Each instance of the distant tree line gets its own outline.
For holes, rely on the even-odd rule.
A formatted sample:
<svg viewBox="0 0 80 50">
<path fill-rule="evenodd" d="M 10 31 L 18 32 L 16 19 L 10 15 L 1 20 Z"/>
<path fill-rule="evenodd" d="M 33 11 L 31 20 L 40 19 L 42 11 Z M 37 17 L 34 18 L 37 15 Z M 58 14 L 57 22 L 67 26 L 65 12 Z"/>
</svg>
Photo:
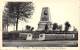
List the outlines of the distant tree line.
<svg viewBox="0 0 80 50">
<path fill-rule="evenodd" d="M 53 31 L 69 31 L 69 30 L 71 26 L 69 22 L 65 22 L 65 25 L 64 30 L 62 30 L 62 25 L 58 25 L 58 23 L 54 23 L 52 29 Z M 45 26 L 45 31 L 47 31 L 49 29 L 47 23 Z M 77 30 L 74 26 L 74 30 L 72 31 L 77 31 Z"/>
<path fill-rule="evenodd" d="M 54 22 L 53 27 L 52 29 L 58 31 L 56 30 L 61 31 L 62 31 L 62 25 L 57 25 L 59 24 L 55 23 Z M 65 22 L 65 26 L 64 31 L 69 31 L 69 29 L 71 26 L 69 22 Z"/>
</svg>

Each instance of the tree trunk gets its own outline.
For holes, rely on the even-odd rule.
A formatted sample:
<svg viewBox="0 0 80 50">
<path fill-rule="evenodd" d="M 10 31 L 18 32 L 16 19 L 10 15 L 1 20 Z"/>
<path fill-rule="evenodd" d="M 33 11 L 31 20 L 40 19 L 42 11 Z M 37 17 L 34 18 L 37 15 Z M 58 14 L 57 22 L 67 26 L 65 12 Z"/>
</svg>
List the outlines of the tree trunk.
<svg viewBox="0 0 80 50">
<path fill-rule="evenodd" d="M 16 31 L 18 31 L 18 20 L 19 18 L 17 16 L 16 27 Z"/>
<path fill-rule="evenodd" d="M 7 33 L 8 31 L 8 23 L 6 27 Z"/>
<path fill-rule="evenodd" d="M 15 27 L 16 28 L 14 23 L 13 27 L 14 26 L 13 30 L 15 31 Z"/>
</svg>

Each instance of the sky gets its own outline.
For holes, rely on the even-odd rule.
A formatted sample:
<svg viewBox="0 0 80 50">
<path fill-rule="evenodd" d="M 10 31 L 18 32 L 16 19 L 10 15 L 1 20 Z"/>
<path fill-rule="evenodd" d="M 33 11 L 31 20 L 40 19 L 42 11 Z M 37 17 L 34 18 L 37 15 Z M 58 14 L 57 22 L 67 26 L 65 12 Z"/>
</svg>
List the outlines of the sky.
<svg viewBox="0 0 80 50">
<path fill-rule="evenodd" d="M 18 30 L 23 30 L 21 29 L 25 30 L 25 26 L 28 25 L 29 25 L 35 28 L 35 31 L 37 29 L 38 25 L 38 24 L 40 20 L 42 9 L 44 7 L 48 7 L 49 9 L 49 13 L 50 21 L 53 23 L 57 22 L 59 25 L 62 24 L 64 28 L 64 23 L 67 21 L 69 21 L 71 25 L 72 26 L 70 30 L 74 29 L 73 28 L 74 25 L 79 31 L 80 27 L 79 29 L 80 25 L 79 20 L 80 22 L 79 18 L 80 20 L 79 9 L 80 6 L 79 5 L 79 0 L 26 0 L 28 1 L 24 0 L 21 0 L 22 1 L 26 1 L 24 2 L 31 1 L 33 2 L 34 10 L 33 14 L 31 18 L 32 19 L 28 19 L 28 22 L 26 22 L 20 21 L 18 25 Z M 9 31 L 12 31 L 14 28 L 14 26 L 9 26 Z M 5 2 L 4 3 L 4 7 L 5 5 L 5 4 L 9 1 L 12 1 L 10 0 L 9 0 Z M 19 1 L 20 3 L 20 0 L 16 0 L 18 2 Z"/>
</svg>

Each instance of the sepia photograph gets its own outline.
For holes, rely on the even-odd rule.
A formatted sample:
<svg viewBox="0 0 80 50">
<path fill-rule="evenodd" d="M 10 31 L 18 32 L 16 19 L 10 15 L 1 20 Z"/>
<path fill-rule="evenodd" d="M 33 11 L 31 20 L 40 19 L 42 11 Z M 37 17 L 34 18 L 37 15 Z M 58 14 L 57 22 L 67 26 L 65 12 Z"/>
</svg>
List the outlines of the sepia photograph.
<svg viewBox="0 0 80 50">
<path fill-rule="evenodd" d="M 55 0 L 54 1 L 50 1 L 49 4 L 47 1 L 41 2 L 37 1 L 35 2 L 29 1 L 31 2 L 7 2 L 4 7 L 4 9 L 2 15 L 2 46 L 5 47 L 78 47 L 78 30 L 79 22 L 77 22 L 79 18 L 77 11 L 78 13 L 78 6 L 76 6 L 77 1 L 76 2 L 71 0 L 66 1 L 60 0 L 62 1 L 57 0 L 57 1 Z"/>
</svg>

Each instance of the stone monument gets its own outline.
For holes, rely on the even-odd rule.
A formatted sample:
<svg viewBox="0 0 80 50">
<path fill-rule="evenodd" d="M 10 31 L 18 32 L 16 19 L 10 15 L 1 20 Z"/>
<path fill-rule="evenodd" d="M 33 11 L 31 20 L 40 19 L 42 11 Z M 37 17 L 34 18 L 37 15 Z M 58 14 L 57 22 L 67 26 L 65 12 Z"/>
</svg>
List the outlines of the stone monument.
<svg viewBox="0 0 80 50">
<path fill-rule="evenodd" d="M 48 7 L 44 7 L 43 9 L 42 7 L 42 11 L 40 21 L 38 25 L 38 27 L 37 31 L 41 31 L 45 30 L 45 26 L 47 25 L 48 26 L 48 30 L 52 30 L 52 23 L 50 22 L 49 9 Z"/>
</svg>

